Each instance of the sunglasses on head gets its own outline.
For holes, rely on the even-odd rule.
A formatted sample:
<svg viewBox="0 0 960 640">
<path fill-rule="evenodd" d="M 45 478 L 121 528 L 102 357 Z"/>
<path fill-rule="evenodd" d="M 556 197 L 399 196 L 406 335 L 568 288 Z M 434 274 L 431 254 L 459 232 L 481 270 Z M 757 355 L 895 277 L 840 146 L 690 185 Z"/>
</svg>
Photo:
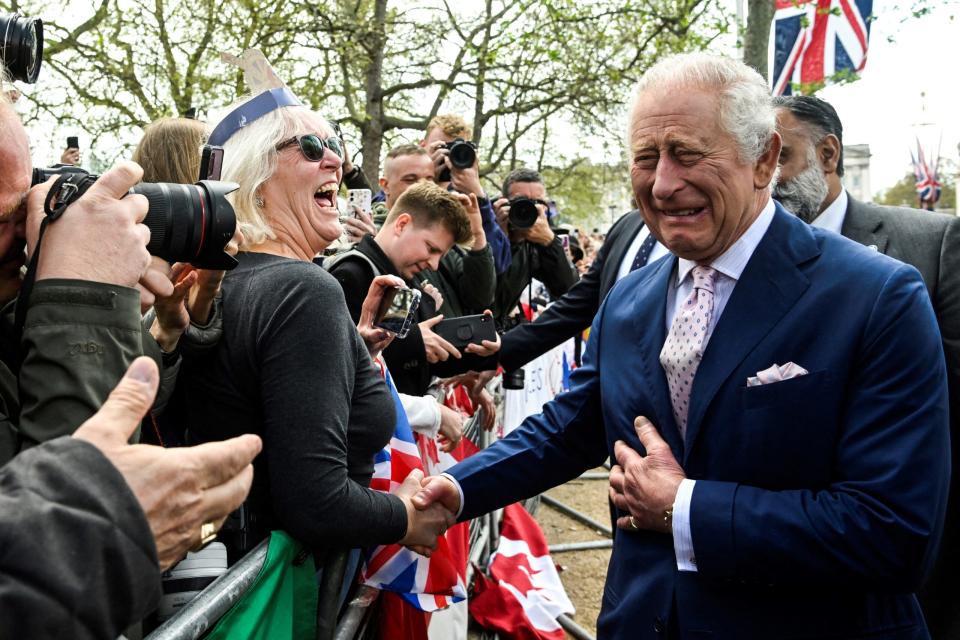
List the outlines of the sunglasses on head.
<svg viewBox="0 0 960 640">
<path fill-rule="evenodd" d="M 342 160 L 344 156 L 344 150 L 342 140 L 336 136 L 330 136 L 326 138 L 322 138 L 315 134 L 307 134 L 305 135 L 295 136 L 280 143 L 276 148 L 279 151 L 295 144 L 298 145 L 302 154 L 308 161 L 315 162 L 321 161 L 326 149 L 330 150 Z"/>
</svg>

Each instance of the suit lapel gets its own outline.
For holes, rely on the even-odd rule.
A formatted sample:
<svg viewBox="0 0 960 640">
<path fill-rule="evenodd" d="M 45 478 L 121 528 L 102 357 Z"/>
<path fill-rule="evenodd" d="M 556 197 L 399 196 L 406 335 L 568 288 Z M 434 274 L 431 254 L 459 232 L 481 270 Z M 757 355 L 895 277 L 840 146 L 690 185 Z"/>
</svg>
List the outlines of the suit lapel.
<svg viewBox="0 0 960 640">
<path fill-rule="evenodd" d="M 774 219 L 740 277 L 715 328 L 694 379 L 689 408 L 684 463 L 693 447 L 706 412 L 719 388 L 747 356 L 778 323 L 808 287 L 809 282 L 797 265 L 819 255 L 819 250 L 810 228 L 777 205 Z"/>
<path fill-rule="evenodd" d="M 659 360 L 659 355 L 666 338 L 665 324 L 667 292 L 677 259 L 671 255 L 660 260 L 645 270 L 643 279 L 634 288 L 637 296 L 634 305 L 635 335 L 639 336 L 641 378 L 646 384 L 646 389 L 656 412 L 656 416 L 647 416 L 660 430 L 662 435 L 678 458 L 682 455 L 683 445 L 673 414 L 665 375 Z"/>
<path fill-rule="evenodd" d="M 863 205 L 848 195 L 848 203 L 841 231 L 842 235 L 865 246 L 875 246 L 879 252 L 886 254 L 889 238 L 882 219 L 869 208 Z"/>
</svg>

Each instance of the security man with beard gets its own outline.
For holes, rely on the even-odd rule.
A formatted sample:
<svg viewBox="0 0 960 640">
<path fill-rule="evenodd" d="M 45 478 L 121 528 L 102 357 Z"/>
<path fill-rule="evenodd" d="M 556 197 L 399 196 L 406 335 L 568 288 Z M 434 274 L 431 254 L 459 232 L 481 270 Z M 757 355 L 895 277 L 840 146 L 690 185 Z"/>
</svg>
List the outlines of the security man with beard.
<svg viewBox="0 0 960 640">
<path fill-rule="evenodd" d="M 787 209 L 813 225 L 834 231 L 915 267 L 920 271 L 933 304 L 943 341 L 949 383 L 951 440 L 956 443 L 960 437 L 960 218 L 908 208 L 882 206 L 856 201 L 842 186 L 843 166 L 842 124 L 834 108 L 823 100 L 808 96 L 776 97 L 777 129 L 783 141 L 780 159 L 780 176 L 773 195 Z M 952 460 L 953 475 L 944 534 L 937 563 L 919 598 L 932 638 L 960 638 L 960 611 L 950 596 L 960 584 L 960 503 L 957 492 L 960 446 L 954 444 Z"/>
</svg>

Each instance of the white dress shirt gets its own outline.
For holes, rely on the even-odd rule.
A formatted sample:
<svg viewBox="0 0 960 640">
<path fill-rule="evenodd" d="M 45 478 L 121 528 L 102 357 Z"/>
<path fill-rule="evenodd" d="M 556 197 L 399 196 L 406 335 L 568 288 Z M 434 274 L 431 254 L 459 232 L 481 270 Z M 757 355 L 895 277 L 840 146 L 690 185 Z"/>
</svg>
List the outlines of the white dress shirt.
<svg viewBox="0 0 960 640">
<path fill-rule="evenodd" d="M 835 200 L 822 212 L 813 220 L 812 225 L 821 228 L 840 234 L 848 205 L 849 198 L 845 189 L 841 189 L 841 191 Z"/>
<path fill-rule="evenodd" d="M 703 348 L 705 349 L 715 327 L 746 265 L 772 222 L 775 210 L 774 202 L 770 198 L 759 216 L 736 242 L 709 265 L 717 271 L 714 287 L 714 310 L 704 338 Z M 695 480 L 685 479 L 680 483 L 673 507 L 673 538 L 678 571 L 697 571 L 690 525 L 690 506 Z M 693 279 L 689 274 L 698 263 L 678 257 L 674 286 L 668 288 L 665 320 L 668 334 L 674 317 L 680 307 L 693 290 Z"/>
<path fill-rule="evenodd" d="M 635 258 L 642 244 L 650 234 L 649 228 L 644 223 L 628 248 L 619 266 L 616 280 L 618 281 L 630 273 Z M 653 247 L 646 263 L 650 264 L 662 257 L 670 253 L 661 243 L 657 242 Z M 632 213 L 628 215 L 640 215 Z"/>
<path fill-rule="evenodd" d="M 757 218 L 740 238 L 729 249 L 709 265 L 719 272 L 714 285 L 714 312 L 704 342 L 705 347 L 740 275 L 773 220 L 775 206 L 772 199 L 768 199 L 767 203 Z M 696 571 L 689 521 L 690 500 L 695 481 L 686 479 L 681 482 L 673 507 L 673 532 L 675 552 L 679 570 Z M 668 332 L 674 316 L 682 303 L 692 290 L 692 278 L 688 277 L 696 263 L 680 257 L 677 267 L 677 275 L 674 286 L 668 288 L 665 320 Z M 644 225 L 624 259 L 628 273 L 636 252 L 650 230 Z M 456 514 L 458 519 L 463 510 L 465 501 L 463 491 L 458 481 L 451 475 L 443 473 L 456 487 L 460 500 L 460 506 Z M 668 253 L 665 247 L 658 243 L 651 253 L 648 263 Z M 654 254 L 660 249 L 664 250 L 658 255 Z"/>
</svg>

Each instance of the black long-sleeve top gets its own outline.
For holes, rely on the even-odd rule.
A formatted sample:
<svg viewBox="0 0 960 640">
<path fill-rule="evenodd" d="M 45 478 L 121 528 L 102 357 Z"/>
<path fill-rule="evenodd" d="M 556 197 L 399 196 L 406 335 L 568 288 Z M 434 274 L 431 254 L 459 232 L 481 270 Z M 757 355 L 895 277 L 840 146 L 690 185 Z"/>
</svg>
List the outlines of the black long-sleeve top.
<svg viewBox="0 0 960 640">
<path fill-rule="evenodd" d="M 258 433 L 264 440 L 264 451 L 254 463 L 255 475 L 249 501 L 259 519 L 258 531 L 278 526 L 316 550 L 332 547 L 358 547 L 399 541 L 406 533 L 406 511 L 399 498 L 368 489 L 376 453 L 387 443 L 395 427 L 395 406 L 391 396 L 373 364 L 347 310 L 340 285 L 318 265 L 267 254 L 240 253 L 240 265 L 226 276 L 223 283 L 223 339 L 211 355 L 183 363 L 189 410 L 189 441 L 196 442 L 220 440 L 244 433 Z"/>
</svg>

